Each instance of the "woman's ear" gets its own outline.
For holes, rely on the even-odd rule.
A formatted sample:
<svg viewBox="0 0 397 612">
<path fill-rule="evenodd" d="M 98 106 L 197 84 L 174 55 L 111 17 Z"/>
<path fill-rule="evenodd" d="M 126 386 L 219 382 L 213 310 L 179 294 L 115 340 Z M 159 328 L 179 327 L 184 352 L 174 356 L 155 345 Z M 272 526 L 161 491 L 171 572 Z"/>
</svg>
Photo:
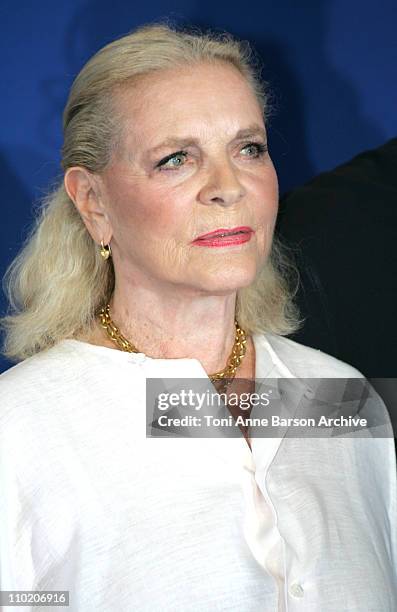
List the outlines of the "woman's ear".
<svg viewBox="0 0 397 612">
<path fill-rule="evenodd" d="M 74 203 L 80 214 L 86 227 L 93 239 L 99 245 L 102 239 L 106 245 L 109 243 L 112 235 L 112 230 L 106 210 L 103 204 L 100 186 L 98 178 L 83 167 L 76 166 L 67 169 L 64 178 L 64 183 L 65 189 L 69 197 Z"/>
</svg>

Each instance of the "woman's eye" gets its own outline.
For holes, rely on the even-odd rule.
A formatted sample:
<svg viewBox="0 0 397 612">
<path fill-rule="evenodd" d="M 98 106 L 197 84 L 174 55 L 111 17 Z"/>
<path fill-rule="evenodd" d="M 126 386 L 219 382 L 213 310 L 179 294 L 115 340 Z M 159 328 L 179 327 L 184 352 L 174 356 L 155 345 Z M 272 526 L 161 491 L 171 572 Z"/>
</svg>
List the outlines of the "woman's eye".
<svg viewBox="0 0 397 612">
<path fill-rule="evenodd" d="M 182 166 L 186 160 L 188 154 L 184 151 L 179 151 L 168 156 L 159 161 L 156 166 L 158 168 L 174 169 Z"/>
<path fill-rule="evenodd" d="M 244 150 L 248 151 L 248 155 L 245 156 L 251 157 L 258 158 L 264 155 L 264 153 L 268 151 L 267 145 L 266 145 L 262 143 L 249 143 L 240 150 L 244 151 Z"/>
</svg>

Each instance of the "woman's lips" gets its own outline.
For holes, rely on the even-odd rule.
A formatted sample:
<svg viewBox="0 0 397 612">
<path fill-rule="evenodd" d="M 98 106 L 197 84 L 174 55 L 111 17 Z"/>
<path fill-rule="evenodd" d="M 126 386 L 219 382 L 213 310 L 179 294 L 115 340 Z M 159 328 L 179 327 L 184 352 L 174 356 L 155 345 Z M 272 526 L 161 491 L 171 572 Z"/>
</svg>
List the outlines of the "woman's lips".
<svg viewBox="0 0 397 612">
<path fill-rule="evenodd" d="M 246 226 L 227 229 L 221 228 L 207 234 L 201 236 L 194 240 L 192 244 L 199 246 L 214 247 L 221 247 L 237 245 L 247 242 L 250 240 L 254 232 L 252 228 L 247 226 Z"/>
</svg>

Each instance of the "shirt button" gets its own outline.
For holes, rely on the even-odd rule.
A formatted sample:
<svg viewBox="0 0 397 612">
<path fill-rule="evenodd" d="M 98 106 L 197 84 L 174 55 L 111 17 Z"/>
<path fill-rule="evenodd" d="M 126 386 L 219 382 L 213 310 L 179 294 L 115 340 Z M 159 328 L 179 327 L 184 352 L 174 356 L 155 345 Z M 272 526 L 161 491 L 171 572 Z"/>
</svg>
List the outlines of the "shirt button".
<svg viewBox="0 0 397 612">
<path fill-rule="evenodd" d="M 300 598 L 304 596 L 304 591 L 301 585 L 297 583 L 292 583 L 289 588 L 289 592 L 291 596 Z"/>
</svg>

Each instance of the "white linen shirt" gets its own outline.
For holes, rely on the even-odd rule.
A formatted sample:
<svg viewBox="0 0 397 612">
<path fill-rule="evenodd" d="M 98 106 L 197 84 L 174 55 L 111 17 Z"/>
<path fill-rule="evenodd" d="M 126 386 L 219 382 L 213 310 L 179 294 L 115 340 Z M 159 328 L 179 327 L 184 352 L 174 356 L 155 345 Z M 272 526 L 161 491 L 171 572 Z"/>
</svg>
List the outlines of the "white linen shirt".
<svg viewBox="0 0 397 612">
<path fill-rule="evenodd" d="M 395 612 L 397 608 L 397 496 L 395 450 L 393 437 L 275 438 L 252 438 L 252 453 L 243 437 L 231 439 L 181 439 L 147 438 L 145 410 L 146 378 L 198 378 L 207 376 L 198 359 L 155 359 L 69 339 L 14 366 L 0 376 L 0 590 L 69 590 L 71 612 L 154 612 L 236 611 L 241 612 Z M 273 334 L 253 335 L 256 354 L 256 378 L 362 377 L 357 370 L 328 355 Z M 24 612 L 62 608 L 15 606 L 3 609 Z"/>
</svg>

